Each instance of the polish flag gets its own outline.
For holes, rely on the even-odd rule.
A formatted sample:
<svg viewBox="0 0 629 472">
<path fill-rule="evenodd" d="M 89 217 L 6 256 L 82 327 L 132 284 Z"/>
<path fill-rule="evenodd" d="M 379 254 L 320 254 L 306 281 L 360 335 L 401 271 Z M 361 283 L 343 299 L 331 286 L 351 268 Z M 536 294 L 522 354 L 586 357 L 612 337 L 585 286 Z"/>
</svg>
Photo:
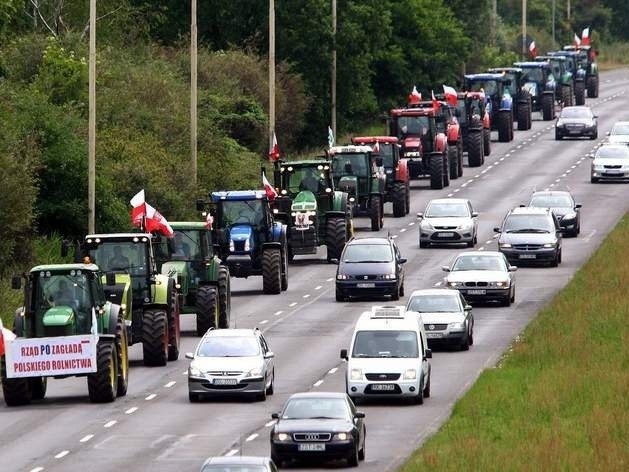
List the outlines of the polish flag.
<svg viewBox="0 0 629 472">
<path fill-rule="evenodd" d="M 274 162 L 278 160 L 280 156 L 280 152 L 278 144 L 276 137 L 275 132 L 273 132 L 272 141 L 268 154 L 269 160 Z"/>
<path fill-rule="evenodd" d="M 415 85 L 410 95 L 408 97 L 408 103 L 411 105 L 417 105 L 422 101 L 422 97 L 420 91 L 419 93 L 417 89 Z"/>
<path fill-rule="evenodd" d="M 590 38 L 589 34 L 590 32 L 590 28 L 588 27 L 584 29 L 583 29 L 581 37 L 582 39 L 582 44 L 583 46 L 590 45 Z"/>
<path fill-rule="evenodd" d="M 153 207 L 149 204 L 145 202 L 146 210 L 146 215 L 145 220 L 146 228 L 145 230 L 149 232 L 155 232 L 160 233 L 169 238 L 174 237 L 174 231 L 166 219 Z"/>
<path fill-rule="evenodd" d="M 380 148 L 379 143 L 377 140 L 372 148 L 372 152 L 375 154 L 379 154 L 380 152 Z"/>
<path fill-rule="evenodd" d="M 132 224 L 137 227 L 141 227 L 143 218 L 146 214 L 146 210 L 145 195 L 144 189 L 140 190 L 130 201 L 131 206 L 133 207 L 131 213 Z"/>
<path fill-rule="evenodd" d="M 444 83 L 443 88 L 446 101 L 446 102 L 452 106 L 456 106 L 458 102 L 458 96 L 456 91 L 453 87 L 447 86 Z"/>
<path fill-rule="evenodd" d="M 532 58 L 535 58 L 537 55 L 537 51 L 535 43 L 535 41 L 531 41 L 531 42 L 529 45 L 529 53 Z"/>
<path fill-rule="evenodd" d="M 263 171 L 262 176 L 262 181 L 267 197 L 270 201 L 274 200 L 277 196 L 277 193 L 275 189 L 271 184 L 266 177 L 265 173 Z"/>
<path fill-rule="evenodd" d="M 435 110 L 439 110 L 439 109 L 441 105 L 439 101 L 436 98 L 434 94 L 434 91 L 431 90 L 431 97 L 432 105 Z"/>
<path fill-rule="evenodd" d="M 208 212 L 206 216 L 206 223 L 205 225 L 207 229 L 212 230 L 213 226 L 214 217 Z"/>
<path fill-rule="evenodd" d="M 579 48 L 577 47 L 581 46 L 581 40 L 575 31 L 574 35 L 574 39 L 573 41 L 576 48 Z"/>
<path fill-rule="evenodd" d="M 0 356 L 3 356 L 5 353 L 5 343 L 6 341 L 10 341 L 16 338 L 15 334 L 11 331 L 8 329 L 4 328 L 2 322 L 1 317 L 0 319 Z"/>
</svg>

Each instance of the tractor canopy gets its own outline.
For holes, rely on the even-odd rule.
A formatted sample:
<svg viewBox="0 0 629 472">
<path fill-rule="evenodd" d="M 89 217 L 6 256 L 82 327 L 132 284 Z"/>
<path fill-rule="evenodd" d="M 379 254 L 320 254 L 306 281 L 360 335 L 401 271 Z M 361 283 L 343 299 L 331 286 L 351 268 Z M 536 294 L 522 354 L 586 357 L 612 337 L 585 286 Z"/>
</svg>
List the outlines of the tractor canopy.
<svg viewBox="0 0 629 472">
<path fill-rule="evenodd" d="M 514 63 L 515 66 L 520 67 L 523 71 L 523 88 L 530 93 L 531 96 L 536 97 L 546 90 L 554 90 L 556 86 L 555 78 L 551 69 L 550 63 L 546 62 L 539 62 L 530 61 L 526 62 L 518 62 Z"/>
</svg>

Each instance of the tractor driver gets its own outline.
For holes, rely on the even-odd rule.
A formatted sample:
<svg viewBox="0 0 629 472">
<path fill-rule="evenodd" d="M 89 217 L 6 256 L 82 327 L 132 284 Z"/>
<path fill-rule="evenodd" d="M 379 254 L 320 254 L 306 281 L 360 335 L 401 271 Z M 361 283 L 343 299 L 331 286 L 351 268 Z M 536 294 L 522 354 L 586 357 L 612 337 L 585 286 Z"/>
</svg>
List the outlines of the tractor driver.
<svg viewBox="0 0 629 472">
<path fill-rule="evenodd" d="M 74 296 L 71 290 L 68 285 L 67 281 L 62 279 L 59 282 L 57 291 L 53 294 L 53 300 L 56 306 L 71 306 L 74 301 Z"/>
<path fill-rule="evenodd" d="M 305 177 L 301 180 L 299 188 L 300 188 L 300 191 L 308 190 L 314 193 L 318 193 L 322 191 L 325 187 L 325 183 L 322 178 L 317 176 L 316 172 L 311 169 L 305 169 L 306 174 Z"/>
<path fill-rule="evenodd" d="M 129 259 L 123 254 L 121 246 L 114 246 L 114 253 L 113 257 L 109 261 L 109 266 L 110 270 L 123 270 L 128 268 L 130 264 Z"/>
</svg>

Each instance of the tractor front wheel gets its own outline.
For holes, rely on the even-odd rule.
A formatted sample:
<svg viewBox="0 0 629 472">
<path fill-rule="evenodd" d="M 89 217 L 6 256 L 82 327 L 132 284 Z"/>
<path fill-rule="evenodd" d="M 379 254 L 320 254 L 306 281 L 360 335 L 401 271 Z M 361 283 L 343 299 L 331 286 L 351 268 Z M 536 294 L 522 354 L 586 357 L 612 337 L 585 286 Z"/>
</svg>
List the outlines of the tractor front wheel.
<svg viewBox="0 0 629 472">
<path fill-rule="evenodd" d="M 383 206 L 381 198 L 378 196 L 372 196 L 370 203 L 370 208 L 371 230 L 376 231 L 380 230 L 383 226 Z"/>
<path fill-rule="evenodd" d="M 47 388 L 47 377 L 35 377 L 33 378 L 29 378 L 31 392 L 32 400 L 42 400 L 45 396 Z"/>
<path fill-rule="evenodd" d="M 168 308 L 168 332 L 169 334 L 168 361 L 173 361 L 177 360 L 179 356 L 180 334 L 180 308 L 179 297 L 173 283 L 171 290 L 171 299 Z"/>
<path fill-rule="evenodd" d="M 108 341 L 99 341 L 97 348 L 97 372 L 88 375 L 88 390 L 90 401 L 94 403 L 114 402 L 116 396 L 118 381 L 118 360 L 115 343 Z"/>
<path fill-rule="evenodd" d="M 160 309 L 144 310 L 142 327 L 143 333 L 142 339 L 144 364 L 147 366 L 163 366 L 167 364 L 169 347 L 168 322 L 167 313 Z"/>
<path fill-rule="evenodd" d="M 471 130 L 468 136 L 468 163 L 469 167 L 478 167 L 482 165 L 483 149 L 483 138 L 481 135 L 482 131 L 475 130 Z"/>
<path fill-rule="evenodd" d="M 489 156 L 491 152 L 491 133 L 490 129 L 484 128 L 483 131 L 483 153 L 484 155 L 482 159 L 481 165 L 484 164 L 484 158 L 485 156 Z"/>
<path fill-rule="evenodd" d="M 497 122 L 498 134 L 498 138 L 499 142 L 507 142 L 511 141 L 512 137 L 512 129 L 513 131 L 512 122 L 511 111 L 505 110 L 499 112 Z"/>
<path fill-rule="evenodd" d="M 124 319 L 120 319 L 117 324 L 116 329 L 116 348 L 118 367 L 117 392 L 117 396 L 125 396 L 127 392 L 128 386 L 129 361 L 128 352 L 128 335 Z"/>
<path fill-rule="evenodd" d="M 458 178 L 458 153 L 456 145 L 448 146 L 448 152 L 449 174 L 449 180 L 454 180 Z"/>
<path fill-rule="evenodd" d="M 444 172 L 443 159 L 442 155 L 438 154 L 434 154 L 428 157 L 430 159 L 429 163 L 430 177 L 430 185 L 431 189 L 442 189 L 444 186 Z"/>
<path fill-rule="evenodd" d="M 263 293 L 268 294 L 281 294 L 281 279 L 282 273 L 281 262 L 282 264 L 280 250 L 276 248 L 268 248 L 263 251 L 262 260 L 263 288 Z"/>
<path fill-rule="evenodd" d="M 585 83 L 581 81 L 575 83 L 574 93 L 575 95 L 575 105 L 580 106 L 585 104 Z"/>
<path fill-rule="evenodd" d="M 401 182 L 396 182 L 393 186 L 391 191 L 392 195 L 393 213 L 393 217 L 404 217 L 407 213 L 406 204 L 407 194 L 406 196 L 407 188 L 405 184 Z"/>
<path fill-rule="evenodd" d="M 541 103 L 543 119 L 544 121 L 548 121 L 554 119 L 554 96 L 550 94 L 544 94 L 541 99 Z"/>
<path fill-rule="evenodd" d="M 218 305 L 219 304 L 217 290 L 215 287 L 206 285 L 198 288 L 196 296 L 196 328 L 198 336 L 202 336 L 211 328 L 216 328 L 218 325 L 219 310 Z"/>
<path fill-rule="evenodd" d="M 347 240 L 347 231 L 345 218 L 329 218 L 327 222 L 326 229 L 327 260 L 329 262 L 335 259 L 338 260 L 345 245 Z"/>
<path fill-rule="evenodd" d="M 219 267 L 218 282 L 219 311 L 218 328 L 229 328 L 230 324 L 231 300 L 230 275 L 228 267 L 222 265 Z"/>
</svg>

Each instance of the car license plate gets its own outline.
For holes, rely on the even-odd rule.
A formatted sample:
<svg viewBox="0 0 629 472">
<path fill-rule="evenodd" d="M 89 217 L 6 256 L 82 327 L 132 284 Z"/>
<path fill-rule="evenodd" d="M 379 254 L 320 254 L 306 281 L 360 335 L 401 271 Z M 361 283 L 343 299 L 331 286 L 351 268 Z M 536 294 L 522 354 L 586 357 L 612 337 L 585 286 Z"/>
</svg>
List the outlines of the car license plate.
<svg viewBox="0 0 629 472">
<path fill-rule="evenodd" d="M 375 287 L 375 283 L 357 283 L 357 287 L 360 288 L 373 288 Z"/>
<path fill-rule="evenodd" d="M 520 254 L 519 257 L 521 259 L 536 259 L 536 254 Z"/>
<path fill-rule="evenodd" d="M 454 237 L 454 233 L 452 232 L 441 232 L 443 233 L 438 233 L 438 235 L 437 236 L 441 238 L 447 238 Z"/>
<path fill-rule="evenodd" d="M 486 294 L 486 290 L 484 289 L 470 289 L 466 292 L 470 295 L 484 295 Z"/>
<path fill-rule="evenodd" d="M 427 332 L 426 335 L 426 337 L 430 339 L 431 338 L 441 338 L 443 337 L 443 333 Z"/>
<path fill-rule="evenodd" d="M 237 379 L 214 379 L 213 382 L 213 384 L 218 385 L 235 385 L 239 382 L 238 381 Z"/>
<path fill-rule="evenodd" d="M 370 388 L 374 391 L 391 391 L 395 390 L 395 385 L 393 384 L 372 384 Z"/>
<path fill-rule="evenodd" d="M 301 451 L 325 451 L 325 443 L 302 443 L 298 444 L 298 450 Z"/>
<path fill-rule="evenodd" d="M 617 169 L 607 169 L 604 171 L 604 175 L 607 174 L 614 174 L 612 175 L 620 174 L 621 172 L 621 170 Z"/>
<path fill-rule="evenodd" d="M 568 131 L 570 132 L 568 133 L 573 134 L 581 134 L 581 130 L 577 129 L 572 129 Z"/>
</svg>

